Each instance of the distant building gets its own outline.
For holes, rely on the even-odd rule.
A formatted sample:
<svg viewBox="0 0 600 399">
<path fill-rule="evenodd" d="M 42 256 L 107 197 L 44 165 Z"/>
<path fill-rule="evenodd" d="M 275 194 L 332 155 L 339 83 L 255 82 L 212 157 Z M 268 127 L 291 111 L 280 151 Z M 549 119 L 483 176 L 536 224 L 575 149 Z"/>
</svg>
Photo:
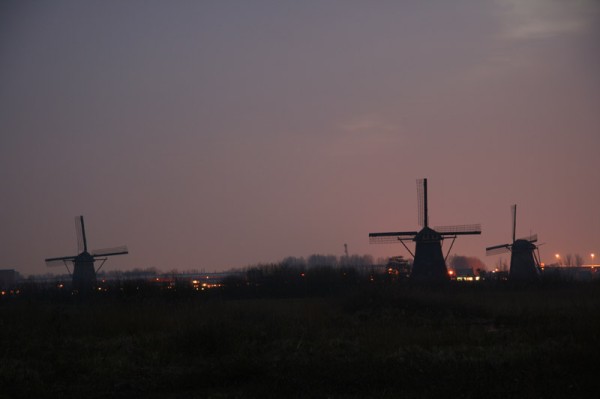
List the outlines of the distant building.
<svg viewBox="0 0 600 399">
<path fill-rule="evenodd" d="M 472 268 L 470 267 L 467 267 L 463 268 L 457 268 L 452 271 L 451 275 L 451 279 L 454 279 L 458 281 L 474 281 L 480 279 L 475 274 Z"/>
<path fill-rule="evenodd" d="M 493 281 L 507 281 L 509 276 L 509 272 L 505 270 L 501 270 L 495 269 L 497 270 L 489 271 L 479 271 L 480 279 L 484 280 Z"/>
<path fill-rule="evenodd" d="M 390 257 L 386 266 L 386 271 L 388 275 L 402 279 L 409 277 L 411 272 L 411 265 L 409 261 L 405 259 L 401 256 Z"/>
</svg>

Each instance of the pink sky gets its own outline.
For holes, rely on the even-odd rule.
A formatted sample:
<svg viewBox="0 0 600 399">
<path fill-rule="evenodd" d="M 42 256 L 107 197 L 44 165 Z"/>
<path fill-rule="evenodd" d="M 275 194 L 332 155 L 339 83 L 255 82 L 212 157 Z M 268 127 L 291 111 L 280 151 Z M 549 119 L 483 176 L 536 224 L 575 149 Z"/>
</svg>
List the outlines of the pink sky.
<svg viewBox="0 0 600 399">
<path fill-rule="evenodd" d="M 104 270 L 141 268 L 218 270 L 314 254 L 343 255 L 345 242 L 351 254 L 371 254 L 374 258 L 408 253 L 400 246 L 368 245 L 368 232 L 417 229 L 416 178 L 428 178 L 431 225 L 482 223 L 483 235 L 458 238 L 452 253 L 480 257 L 491 269 L 500 257 L 485 257 L 485 247 L 510 241 L 510 204 L 518 204 L 517 236 L 538 233 L 542 261 L 552 262 L 555 254 L 600 254 L 600 3 L 596 1 L 470 1 L 451 2 L 271 1 L 185 2 L 139 1 L 4 1 L 0 8 L 0 269 L 13 268 L 26 275 L 47 273 L 43 258 L 76 254 L 74 216 L 84 214 L 90 248 L 128 245 L 130 254 L 110 259 Z"/>
</svg>

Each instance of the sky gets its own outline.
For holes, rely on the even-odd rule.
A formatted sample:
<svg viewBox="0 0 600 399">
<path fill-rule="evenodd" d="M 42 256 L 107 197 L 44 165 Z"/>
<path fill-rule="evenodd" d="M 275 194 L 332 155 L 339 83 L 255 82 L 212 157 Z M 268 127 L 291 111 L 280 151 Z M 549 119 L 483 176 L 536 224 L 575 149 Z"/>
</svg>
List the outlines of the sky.
<svg viewBox="0 0 600 399">
<path fill-rule="evenodd" d="M 538 233 L 542 262 L 553 263 L 555 254 L 600 255 L 600 3 L 594 0 L 322 1 L 5 1 L 0 4 L 0 269 L 15 269 L 24 275 L 65 272 L 45 266 L 44 258 L 77 254 L 74 216 L 83 215 L 90 249 L 127 245 L 130 254 L 110 258 L 103 271 L 143 268 L 219 271 L 314 254 L 343 255 L 346 243 L 349 253 L 382 257 L 410 254 L 400 245 L 369 245 L 368 233 L 418 229 L 416 179 L 428 178 L 430 225 L 482 223 L 482 235 L 458 237 L 451 254 L 479 257 L 491 269 L 502 257 L 485 255 L 485 247 L 511 242 L 510 206 L 517 203 L 517 237 Z"/>
</svg>

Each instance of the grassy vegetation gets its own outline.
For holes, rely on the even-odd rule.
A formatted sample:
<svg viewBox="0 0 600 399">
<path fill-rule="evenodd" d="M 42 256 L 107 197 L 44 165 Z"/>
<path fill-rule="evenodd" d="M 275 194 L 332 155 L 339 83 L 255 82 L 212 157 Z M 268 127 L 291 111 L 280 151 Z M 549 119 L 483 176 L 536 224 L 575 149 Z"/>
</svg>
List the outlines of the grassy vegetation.
<svg viewBox="0 0 600 399">
<path fill-rule="evenodd" d="M 359 286 L 349 291 L 321 297 L 232 299 L 224 293 L 217 297 L 98 297 L 84 303 L 66 299 L 29 298 L 0 301 L 0 397 L 113 397 L 186 398 L 201 397 L 224 398 L 246 397 L 381 398 L 432 398 L 447 397 L 480 398 L 532 397 L 547 398 L 584 397 L 600 388 L 596 365 L 600 356 L 600 285 L 590 283 L 532 287 L 454 284 L 433 288 L 414 287 L 408 284 Z"/>
</svg>

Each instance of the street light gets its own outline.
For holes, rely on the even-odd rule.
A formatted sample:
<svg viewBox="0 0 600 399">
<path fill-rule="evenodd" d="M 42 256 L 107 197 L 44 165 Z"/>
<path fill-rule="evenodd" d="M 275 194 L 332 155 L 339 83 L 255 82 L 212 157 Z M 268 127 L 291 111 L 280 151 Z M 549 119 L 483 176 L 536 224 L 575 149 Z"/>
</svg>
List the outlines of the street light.
<svg viewBox="0 0 600 399">
<path fill-rule="evenodd" d="M 590 254 L 592 261 L 592 265 L 594 262 L 595 254 L 593 253 Z"/>
<path fill-rule="evenodd" d="M 560 265 L 560 256 L 557 252 L 557 254 L 555 254 L 555 257 L 557 260 L 558 265 Z"/>
</svg>

